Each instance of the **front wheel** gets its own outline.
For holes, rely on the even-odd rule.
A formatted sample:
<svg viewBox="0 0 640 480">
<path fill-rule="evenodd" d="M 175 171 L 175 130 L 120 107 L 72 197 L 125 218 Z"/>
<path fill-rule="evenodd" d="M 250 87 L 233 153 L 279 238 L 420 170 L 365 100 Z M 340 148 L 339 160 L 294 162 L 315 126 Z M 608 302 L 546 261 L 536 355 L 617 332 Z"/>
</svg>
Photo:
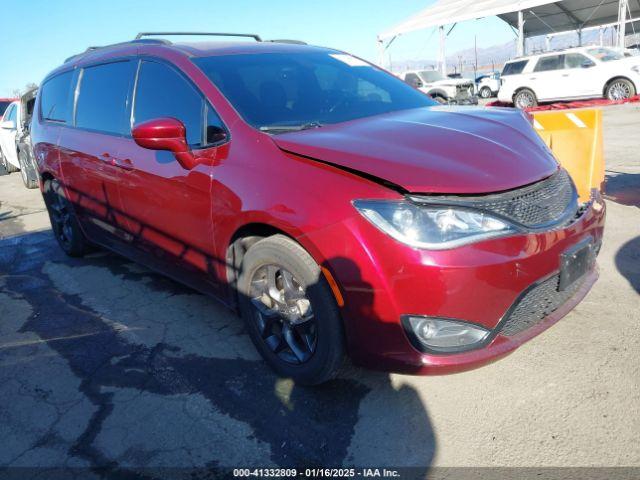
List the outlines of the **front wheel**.
<svg viewBox="0 0 640 480">
<path fill-rule="evenodd" d="M 252 341 L 263 358 L 280 376 L 291 378 L 297 383 L 311 385 L 322 383 L 334 377 L 341 366 L 344 358 L 344 344 L 341 318 L 333 295 L 317 264 L 301 246 L 283 235 L 275 235 L 256 242 L 247 252 L 243 260 L 238 283 L 238 293 L 241 313 Z"/>
<path fill-rule="evenodd" d="M 55 179 L 49 179 L 44 182 L 43 191 L 43 195 L 46 207 L 48 211 L 54 235 L 63 251 L 68 255 L 74 257 L 79 257 L 90 251 L 90 244 L 81 230 L 72 205 L 70 201 L 66 198 L 62 185 Z"/>
<path fill-rule="evenodd" d="M 492 93 L 490 88 L 488 87 L 483 87 L 480 91 L 480 95 L 483 99 L 487 99 L 491 97 Z"/>
<path fill-rule="evenodd" d="M 606 96 L 609 100 L 616 101 L 621 100 L 625 100 L 634 96 L 636 92 L 633 83 L 628 80 L 623 78 L 619 78 L 612 81 L 608 86 L 606 90 Z"/>
<path fill-rule="evenodd" d="M 537 99 L 535 93 L 531 90 L 526 88 L 517 92 L 514 97 L 513 100 L 514 105 L 516 108 L 523 109 L 534 107 L 538 105 Z"/>
</svg>

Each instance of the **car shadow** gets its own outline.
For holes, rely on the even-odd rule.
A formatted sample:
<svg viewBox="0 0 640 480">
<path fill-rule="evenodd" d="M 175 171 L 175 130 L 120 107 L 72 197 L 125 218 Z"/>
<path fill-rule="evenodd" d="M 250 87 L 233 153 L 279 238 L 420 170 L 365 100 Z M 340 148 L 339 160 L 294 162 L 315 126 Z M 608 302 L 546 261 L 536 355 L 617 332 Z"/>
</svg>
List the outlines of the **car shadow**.
<svg viewBox="0 0 640 480">
<path fill-rule="evenodd" d="M 89 411 L 66 413 L 79 428 L 75 436 L 56 432 L 62 416 L 41 436 L 29 439 L 31 454 L 61 452 L 54 465 L 62 468 L 76 458 L 105 478 L 163 477 L 171 467 L 194 474 L 215 466 L 266 466 L 307 467 L 391 465 L 415 467 L 416 477 L 425 477 L 436 451 L 436 440 L 426 408 L 416 390 L 396 376 L 349 367 L 336 379 L 316 387 L 305 387 L 275 376 L 256 354 L 238 317 L 201 294 L 112 253 L 100 252 L 78 260 L 65 257 L 49 230 L 0 240 L 0 297 L 3 302 L 27 302 L 30 314 L 12 334 L 31 339 L 0 346 L 0 391 L 4 400 L 4 418 L 11 418 L 21 408 L 19 396 L 30 390 L 50 391 L 41 404 L 54 405 L 56 395 L 71 388 L 92 405 Z M 51 367 L 51 355 L 62 360 L 77 384 L 42 378 L 34 373 Z M 22 365 L 19 390 L 11 391 L 13 368 L 17 361 Z M 350 259 L 338 259 L 350 264 L 351 273 L 360 273 Z M 374 290 L 369 286 L 369 301 L 373 306 Z M 14 438 L 30 432 L 12 431 Z M 0 465 L 11 465 L 0 455 Z M 367 282 L 357 279 L 367 292 Z M 41 408 L 37 401 L 31 408 Z"/>
<path fill-rule="evenodd" d="M 615 263 L 618 270 L 627 280 L 639 295 L 640 293 L 640 236 L 637 236 L 624 244 L 617 252 L 615 258 Z"/>
<path fill-rule="evenodd" d="M 623 205 L 634 206 L 640 208 L 640 173 L 626 173 L 607 171 L 605 181 L 604 198 Z"/>
</svg>

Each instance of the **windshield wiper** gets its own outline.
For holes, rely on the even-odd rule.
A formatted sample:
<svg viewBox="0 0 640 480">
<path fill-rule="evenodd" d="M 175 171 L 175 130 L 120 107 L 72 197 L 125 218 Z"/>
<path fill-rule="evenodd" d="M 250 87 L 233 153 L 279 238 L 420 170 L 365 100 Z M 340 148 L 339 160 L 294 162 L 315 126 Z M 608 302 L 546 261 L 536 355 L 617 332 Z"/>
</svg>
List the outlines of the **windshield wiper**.
<svg viewBox="0 0 640 480">
<path fill-rule="evenodd" d="M 282 133 L 296 131 L 300 131 L 315 128 L 319 128 L 323 126 L 320 122 L 309 122 L 304 124 L 292 125 L 267 125 L 259 127 L 260 131 L 268 133 Z"/>
</svg>

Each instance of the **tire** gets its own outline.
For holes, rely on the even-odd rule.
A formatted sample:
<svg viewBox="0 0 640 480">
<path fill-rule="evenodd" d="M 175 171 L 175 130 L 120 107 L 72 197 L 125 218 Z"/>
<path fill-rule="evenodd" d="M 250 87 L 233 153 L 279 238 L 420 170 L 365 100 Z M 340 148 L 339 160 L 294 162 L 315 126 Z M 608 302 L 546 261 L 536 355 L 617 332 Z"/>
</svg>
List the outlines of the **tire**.
<svg viewBox="0 0 640 480">
<path fill-rule="evenodd" d="M 605 94 L 606 98 L 613 101 L 624 100 L 632 97 L 636 94 L 636 90 L 634 84 L 630 81 L 626 79 L 622 78 L 618 78 L 611 81 L 607 86 Z"/>
<path fill-rule="evenodd" d="M 534 107 L 538 105 L 537 97 L 533 91 L 529 89 L 525 88 L 520 90 L 514 95 L 513 99 L 513 103 L 516 108 L 523 109 Z"/>
<path fill-rule="evenodd" d="M 13 173 L 18 171 L 19 169 L 9 162 L 8 160 L 0 150 L 0 162 L 1 164 L 4 168 L 7 173 L 8 174 Z"/>
<path fill-rule="evenodd" d="M 48 179 L 44 183 L 43 195 L 46 207 L 48 211 L 54 235 L 63 251 L 69 256 L 74 257 L 80 257 L 91 251 L 91 246 L 80 227 L 73 206 L 66 197 L 63 188 L 57 180 L 53 179 Z"/>
<path fill-rule="evenodd" d="M 278 375 L 292 379 L 297 383 L 305 385 L 317 385 L 335 377 L 343 363 L 345 355 L 344 338 L 341 318 L 332 292 L 318 265 L 302 247 L 284 235 L 275 235 L 256 242 L 246 253 L 242 262 L 238 283 L 239 306 L 249 334 L 255 346 L 266 362 Z M 286 316 L 295 310 L 291 317 Z"/>
<path fill-rule="evenodd" d="M 18 152 L 18 157 L 20 165 L 20 170 L 23 182 L 26 188 L 30 189 L 34 189 L 38 187 L 38 178 L 36 172 L 31 163 L 28 154 L 25 150 L 21 149 Z"/>
<path fill-rule="evenodd" d="M 492 92 L 490 88 L 488 87 L 483 87 L 482 89 L 481 87 L 480 94 L 481 98 L 486 99 L 490 98 L 492 96 Z"/>
</svg>

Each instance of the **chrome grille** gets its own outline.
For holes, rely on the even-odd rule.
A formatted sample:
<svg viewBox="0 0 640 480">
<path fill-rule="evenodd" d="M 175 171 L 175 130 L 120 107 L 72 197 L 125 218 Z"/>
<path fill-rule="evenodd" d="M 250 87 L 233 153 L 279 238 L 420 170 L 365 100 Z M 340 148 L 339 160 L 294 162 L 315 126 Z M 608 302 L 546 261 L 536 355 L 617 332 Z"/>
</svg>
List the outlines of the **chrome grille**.
<svg viewBox="0 0 640 480">
<path fill-rule="evenodd" d="M 570 220 L 574 217 L 578 209 L 577 193 L 569 175 L 564 169 L 560 169 L 557 173 L 543 180 L 525 187 L 501 193 L 469 197 L 454 196 L 440 197 L 436 196 L 430 197 L 411 197 L 419 203 L 445 204 L 466 206 L 499 215 L 528 228 L 540 228 Z"/>
<path fill-rule="evenodd" d="M 512 336 L 530 328 L 539 323 L 546 317 L 564 304 L 577 292 L 584 282 L 584 277 L 574 282 L 566 289 L 562 291 L 558 291 L 559 279 L 559 275 L 555 275 L 537 285 L 526 292 L 519 300 L 515 306 L 507 314 L 506 319 L 500 328 L 499 333 L 506 336 Z"/>
</svg>

